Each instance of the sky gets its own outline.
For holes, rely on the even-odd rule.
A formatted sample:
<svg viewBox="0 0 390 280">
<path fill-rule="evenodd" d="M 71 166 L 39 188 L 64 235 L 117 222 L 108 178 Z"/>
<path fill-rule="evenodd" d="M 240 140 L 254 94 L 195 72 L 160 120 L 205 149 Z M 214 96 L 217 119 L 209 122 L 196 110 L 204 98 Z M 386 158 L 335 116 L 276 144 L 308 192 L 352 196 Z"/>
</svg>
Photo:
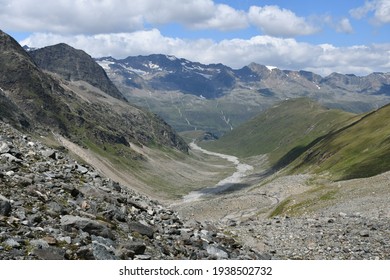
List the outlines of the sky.
<svg viewBox="0 0 390 280">
<path fill-rule="evenodd" d="M 334 72 L 347 74 L 366 75 L 373 72 L 390 72 L 390 0 L 237 0 L 81 0 L 38 1 L 34 0 L 0 0 L 0 29 L 14 37 L 20 44 L 38 48 L 63 42 L 85 51 L 94 57 L 102 57 L 111 56 L 118 59 L 130 56 L 154 54 L 165 54 L 207 64 L 214 63 L 222 63 L 236 69 L 240 68 L 253 62 L 282 69 L 311 71 L 324 76 Z"/>
</svg>

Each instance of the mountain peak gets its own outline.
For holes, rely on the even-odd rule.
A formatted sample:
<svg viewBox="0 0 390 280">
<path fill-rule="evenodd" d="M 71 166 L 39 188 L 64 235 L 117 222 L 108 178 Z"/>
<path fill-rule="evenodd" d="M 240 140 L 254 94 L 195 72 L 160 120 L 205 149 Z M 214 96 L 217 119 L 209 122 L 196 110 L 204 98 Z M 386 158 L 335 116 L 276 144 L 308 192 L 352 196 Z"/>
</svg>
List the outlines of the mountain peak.
<svg viewBox="0 0 390 280">
<path fill-rule="evenodd" d="M 64 43 L 46 47 L 29 52 L 31 56 L 37 64 L 41 68 L 59 75 L 66 80 L 74 81 L 83 80 L 100 89 L 110 95 L 116 98 L 124 101 L 126 100 L 122 94 L 111 81 L 107 76 L 104 70 L 97 64 L 93 58 L 82 50 L 78 50 Z"/>
</svg>

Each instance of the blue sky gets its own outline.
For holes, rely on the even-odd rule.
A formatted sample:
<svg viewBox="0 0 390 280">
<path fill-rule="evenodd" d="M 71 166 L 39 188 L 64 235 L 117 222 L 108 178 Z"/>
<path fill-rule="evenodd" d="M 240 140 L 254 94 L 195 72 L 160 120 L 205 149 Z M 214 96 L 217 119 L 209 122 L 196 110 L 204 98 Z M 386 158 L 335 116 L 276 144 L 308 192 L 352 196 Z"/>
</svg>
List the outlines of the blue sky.
<svg viewBox="0 0 390 280">
<path fill-rule="evenodd" d="M 0 0 L 0 28 L 16 38 L 22 45 L 26 44 L 32 47 L 41 47 L 63 42 L 84 50 L 95 57 L 110 56 L 121 58 L 133 55 L 143 55 L 158 53 L 173 55 L 204 63 L 223 63 L 234 68 L 240 68 L 252 62 L 279 67 L 280 69 L 306 70 L 325 75 L 336 72 L 364 75 L 374 72 L 390 72 L 390 0 L 319 0 L 315 1 L 293 0 L 162 0 L 134 0 L 130 1 L 118 0 L 62 0 L 39 2 L 32 0 Z"/>
</svg>

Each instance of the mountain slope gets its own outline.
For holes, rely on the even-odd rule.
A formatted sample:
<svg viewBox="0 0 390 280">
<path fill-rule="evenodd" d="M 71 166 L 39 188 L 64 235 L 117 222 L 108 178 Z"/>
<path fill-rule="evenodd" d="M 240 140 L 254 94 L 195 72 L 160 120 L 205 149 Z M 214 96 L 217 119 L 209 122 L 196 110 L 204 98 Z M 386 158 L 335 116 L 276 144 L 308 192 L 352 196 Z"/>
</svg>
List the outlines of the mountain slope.
<svg viewBox="0 0 390 280">
<path fill-rule="evenodd" d="M 105 72 L 88 54 L 81 50 L 77 50 L 63 43 L 61 43 L 56 45 L 30 51 L 29 53 L 37 65 L 42 69 L 59 74 L 63 78 L 69 81 L 74 81 L 83 80 L 100 89 L 104 92 L 112 96 L 121 100 L 125 100 L 125 99 L 121 92 L 118 90 L 107 76 Z"/>
<path fill-rule="evenodd" d="M 128 146 L 130 142 L 141 145 L 159 145 L 178 149 L 184 151 L 188 149 L 183 140 L 175 134 L 171 127 L 162 120 L 151 113 L 135 107 L 121 100 L 111 96 L 86 82 L 66 81 L 55 75 L 49 75 L 43 72 L 19 44 L 12 38 L 1 31 L 0 36 L 0 86 L 7 99 L 18 107 L 20 111 L 26 114 L 30 123 L 34 124 L 34 128 L 43 127 L 42 131 L 49 129 L 62 134 L 77 142 L 85 144 L 90 142 L 100 145 L 106 143 L 112 145 L 123 145 Z M 49 57 L 53 50 L 49 48 L 49 54 L 44 54 L 45 50 L 40 51 L 41 57 Z M 85 76 L 93 77 L 93 73 L 88 72 L 90 68 L 85 68 Z M 67 65 L 60 64 L 52 68 L 61 69 L 66 69 Z M 76 78 L 79 74 L 79 70 L 74 75 L 70 68 L 69 75 Z M 61 55 L 66 56 L 71 53 L 80 53 L 75 50 L 71 52 L 66 52 Z M 64 60 L 59 57 L 58 61 Z M 101 68 L 95 64 L 103 72 Z"/>
<path fill-rule="evenodd" d="M 390 126 L 388 122 L 390 115 L 390 104 L 363 116 L 356 122 L 346 127 L 328 135 L 308 150 L 291 165 L 290 170 L 297 172 L 307 171 L 330 174 L 333 179 L 347 179 L 367 177 L 376 175 L 386 171 L 390 170 Z"/>
<path fill-rule="evenodd" d="M 202 144 L 203 146 L 213 150 L 230 154 L 242 157 L 247 157 L 262 154 L 269 154 L 271 164 L 276 164 L 279 159 L 288 152 L 294 149 L 297 153 L 300 148 L 304 147 L 311 142 L 321 136 L 325 135 L 355 115 L 339 110 L 328 109 L 307 98 L 300 98 L 284 101 L 269 109 L 241 125 L 232 131 L 222 136 L 219 140 Z M 279 161 L 279 165 L 283 164 Z"/>
<path fill-rule="evenodd" d="M 20 45 L 11 37 L 0 31 L 0 86 L 5 96 L 18 107 L 19 111 L 23 112 L 30 118 L 30 122 L 40 123 L 51 126 L 53 128 L 61 130 L 63 133 L 67 133 L 67 128 L 63 117 L 70 112 L 68 106 L 61 102 L 60 97 L 63 93 L 62 88 L 52 79 L 42 72 Z"/>
</svg>

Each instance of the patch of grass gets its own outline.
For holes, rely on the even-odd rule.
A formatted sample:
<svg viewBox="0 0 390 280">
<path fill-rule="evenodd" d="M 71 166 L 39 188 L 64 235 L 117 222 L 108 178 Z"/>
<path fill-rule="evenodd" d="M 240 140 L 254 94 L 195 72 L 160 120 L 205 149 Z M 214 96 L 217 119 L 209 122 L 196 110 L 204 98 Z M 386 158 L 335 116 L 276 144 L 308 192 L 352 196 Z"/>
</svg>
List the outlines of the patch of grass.
<svg viewBox="0 0 390 280">
<path fill-rule="evenodd" d="M 288 208 L 289 204 L 291 203 L 291 199 L 285 199 L 285 200 L 279 203 L 275 209 L 271 212 L 269 216 L 270 218 L 272 217 L 279 216 L 285 213 Z"/>
<path fill-rule="evenodd" d="M 339 190 L 335 188 L 322 185 L 317 185 L 303 193 L 291 196 L 278 204 L 276 208 L 269 214 L 269 217 L 279 216 L 283 215 L 296 216 L 302 215 L 330 205 L 332 201 L 337 199 L 337 195 L 339 192 Z"/>
</svg>

